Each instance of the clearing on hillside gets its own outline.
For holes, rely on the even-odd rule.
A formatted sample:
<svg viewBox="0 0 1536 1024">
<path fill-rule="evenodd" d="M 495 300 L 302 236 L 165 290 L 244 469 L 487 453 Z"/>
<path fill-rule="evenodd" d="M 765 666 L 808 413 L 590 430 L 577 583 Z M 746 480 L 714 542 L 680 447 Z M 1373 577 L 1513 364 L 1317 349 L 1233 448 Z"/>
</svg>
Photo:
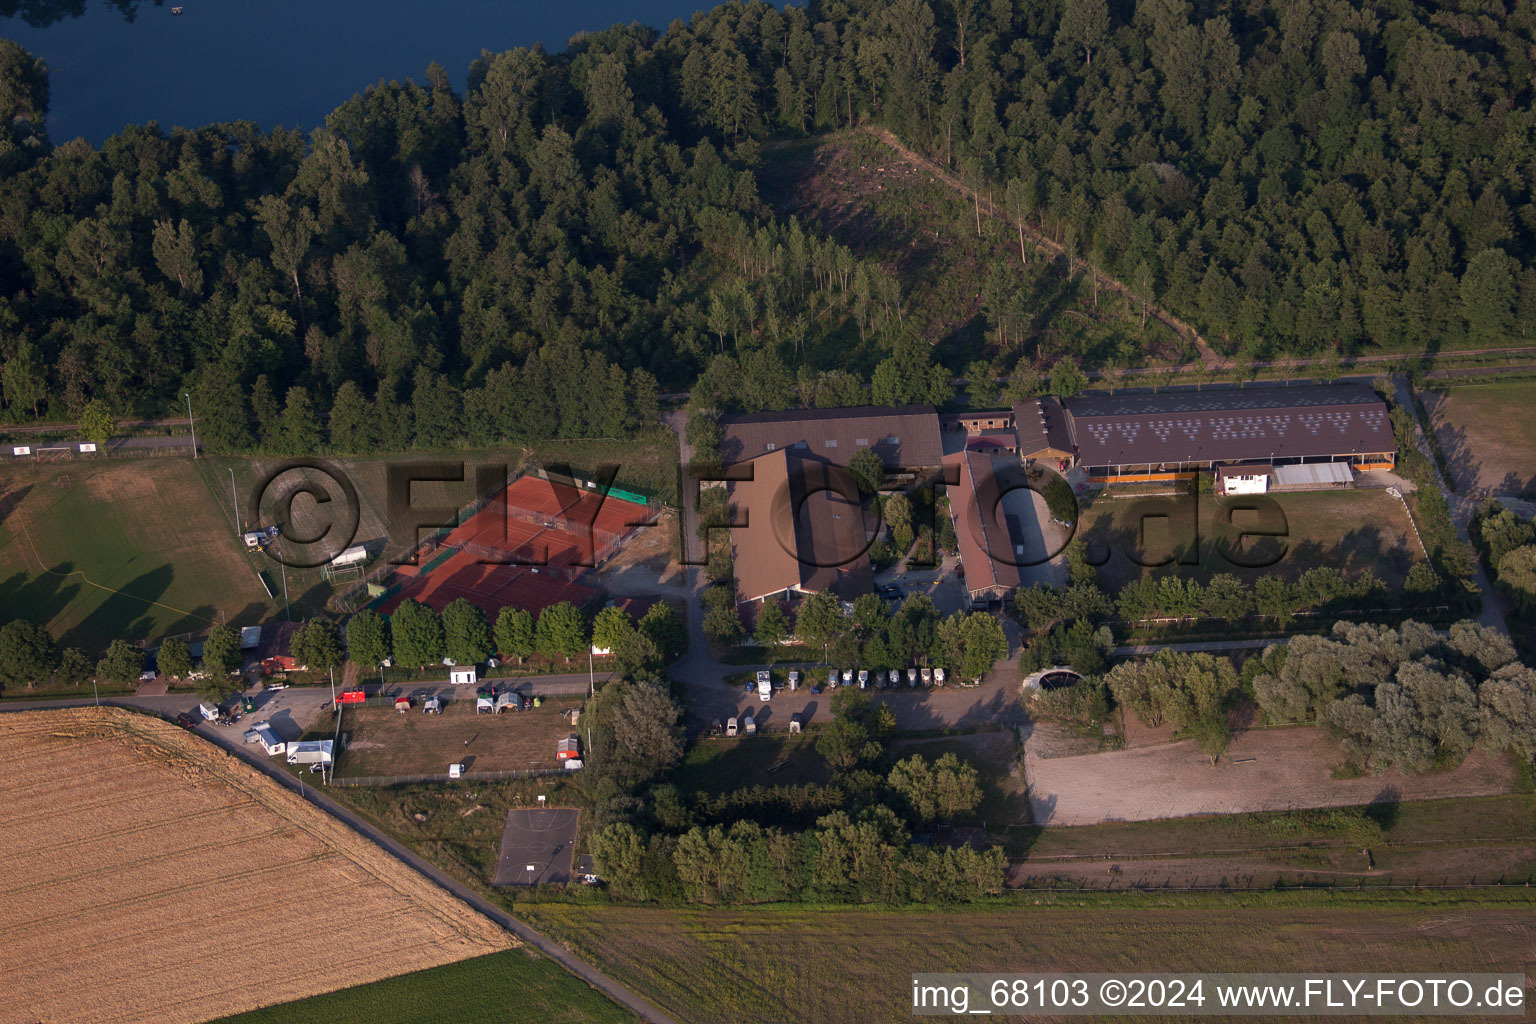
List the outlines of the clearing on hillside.
<svg viewBox="0 0 1536 1024">
<path fill-rule="evenodd" d="M 1027 243 L 1022 264 L 1017 232 L 989 213 L 1004 206 L 1004 196 L 981 193 L 978 206 L 870 135 L 850 130 L 766 147 L 759 183 L 763 196 L 783 218 L 792 215 L 851 249 L 856 257 L 877 261 L 902 284 L 909 317 L 938 348 L 937 358 L 959 370 L 973 359 L 1022 354 L 1049 362 L 1064 354 L 1086 354 L 1091 364 L 1114 358 L 1127 365 L 1183 361 L 1195 351 L 1154 318 L 1141 325 L 1141 311 L 1080 273 L 1068 275 L 1061 261 Z M 836 355 L 836 366 L 867 371 L 884 354 L 852 337 Z M 834 353 L 808 352 L 814 365 L 832 364 Z M 989 309 L 982 297 L 996 290 L 995 309 Z M 1003 321 L 1002 338 L 988 321 Z"/>
<path fill-rule="evenodd" d="M 0 900 L 5 901 L 8 939 L 0 953 L 9 1006 L 25 1009 L 27 1020 L 195 1022 L 488 953 L 513 946 L 510 935 L 355 833 L 236 759 L 167 723 L 116 709 L 87 708 L 0 715 L 0 767 L 8 781 L 0 797 Z"/>
<path fill-rule="evenodd" d="M 201 632 L 226 615 L 229 622 L 257 622 L 276 612 L 256 574 L 257 569 L 235 535 L 233 520 L 211 495 L 205 460 L 161 459 L 9 465 L 0 479 L 0 621 L 23 616 L 48 628 L 63 646 L 79 646 L 93 656 L 113 639 L 150 640 L 177 633 Z"/>
</svg>

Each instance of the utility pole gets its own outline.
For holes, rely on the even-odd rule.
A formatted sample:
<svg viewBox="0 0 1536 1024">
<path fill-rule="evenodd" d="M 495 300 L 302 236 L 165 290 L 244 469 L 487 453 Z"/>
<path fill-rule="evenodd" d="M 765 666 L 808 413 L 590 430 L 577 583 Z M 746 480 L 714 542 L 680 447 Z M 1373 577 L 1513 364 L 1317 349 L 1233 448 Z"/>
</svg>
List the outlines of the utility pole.
<svg viewBox="0 0 1536 1024">
<path fill-rule="evenodd" d="M 589 645 L 589 696 L 595 696 L 595 672 L 593 666 L 593 656 Z"/>
<path fill-rule="evenodd" d="M 191 429 L 192 447 L 194 459 L 198 459 L 195 431 L 195 420 L 192 414 L 192 410 L 190 402 L 190 390 L 183 393 L 187 403 L 189 423 Z"/>
<path fill-rule="evenodd" d="M 332 666 L 329 670 L 332 707 L 336 708 L 336 698 L 334 684 L 334 667 Z"/>
</svg>

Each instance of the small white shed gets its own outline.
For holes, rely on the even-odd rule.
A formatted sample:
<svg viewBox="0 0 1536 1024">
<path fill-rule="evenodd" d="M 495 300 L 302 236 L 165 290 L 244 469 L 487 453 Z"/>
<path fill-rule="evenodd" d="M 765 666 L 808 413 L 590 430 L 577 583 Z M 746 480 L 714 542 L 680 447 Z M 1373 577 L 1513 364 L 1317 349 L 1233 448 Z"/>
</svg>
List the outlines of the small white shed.
<svg viewBox="0 0 1536 1024">
<path fill-rule="evenodd" d="M 450 670 L 450 684 L 455 685 L 475 685 L 478 680 L 477 668 L 473 665 L 462 667 L 456 667 Z"/>
</svg>

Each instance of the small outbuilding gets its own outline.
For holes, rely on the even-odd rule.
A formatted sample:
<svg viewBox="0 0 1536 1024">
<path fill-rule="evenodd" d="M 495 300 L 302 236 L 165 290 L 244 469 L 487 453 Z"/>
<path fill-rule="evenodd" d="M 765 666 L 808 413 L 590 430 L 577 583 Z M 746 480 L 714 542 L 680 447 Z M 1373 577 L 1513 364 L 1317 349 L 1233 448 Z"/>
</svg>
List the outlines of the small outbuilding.
<svg viewBox="0 0 1536 1024">
<path fill-rule="evenodd" d="M 287 761 L 290 764 L 324 765 L 328 766 L 333 763 L 333 740 L 314 740 L 312 741 L 298 741 L 286 745 Z"/>
<path fill-rule="evenodd" d="M 450 684 L 455 685 L 475 685 L 478 680 L 477 667 L 472 666 L 455 667 L 450 670 Z"/>
</svg>

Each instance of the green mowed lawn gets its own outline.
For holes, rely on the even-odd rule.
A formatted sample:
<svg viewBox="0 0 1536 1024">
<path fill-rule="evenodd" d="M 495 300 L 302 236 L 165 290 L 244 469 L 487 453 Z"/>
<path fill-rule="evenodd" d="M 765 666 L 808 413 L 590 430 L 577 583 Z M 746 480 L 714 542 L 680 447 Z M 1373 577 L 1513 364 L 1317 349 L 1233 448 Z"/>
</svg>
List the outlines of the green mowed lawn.
<svg viewBox="0 0 1536 1024">
<path fill-rule="evenodd" d="M 1335 846 L 1355 853 L 1358 845 L 1329 827 L 1330 811 L 1262 812 L 1017 830 L 1023 859 L 1044 860 L 1090 856 L 1112 858 L 1211 856 L 1215 850 L 1226 856 L 1284 846 Z M 1381 829 L 1381 842 L 1372 846 L 1378 868 L 1391 861 L 1394 847 L 1465 846 L 1474 852 L 1478 843 L 1529 843 L 1536 826 L 1536 795 L 1520 793 L 1496 796 L 1381 803 L 1359 809 Z"/>
<path fill-rule="evenodd" d="M 577 1024 L 633 1021 L 637 1018 L 552 962 L 521 950 L 509 950 L 226 1018 L 220 1024 L 335 1024 L 339 1022 L 367 1022 L 371 1024 L 502 1024 L 513 1021 L 543 1021 Z"/>
<path fill-rule="evenodd" d="M 1007 971 L 1397 972 L 1443 970 L 1536 972 L 1536 907 L 1522 889 L 1507 893 L 1461 895 L 1427 894 L 1399 899 L 1308 893 L 1191 896 L 1027 892 L 972 907 L 891 909 L 776 906 L 718 910 L 530 903 L 519 914 L 661 1005 L 680 1020 L 849 1024 L 910 1017 L 912 972 Z"/>
<path fill-rule="evenodd" d="M 726 793 L 749 786 L 790 786 L 808 783 L 827 784 L 831 779 L 831 771 L 825 759 L 814 750 L 816 734 L 775 731 L 748 736 L 702 738 L 690 748 L 671 779 L 682 793 Z"/>
<path fill-rule="evenodd" d="M 277 612 L 256 575 L 258 567 L 235 538 L 232 522 L 210 493 L 205 459 L 161 458 L 134 461 L 58 462 L 8 467 L 0 481 L 0 620 L 24 617 L 47 626 L 61 643 L 97 653 L 113 639 L 152 640 L 171 634 L 202 631 L 217 620 L 249 625 Z"/>
<path fill-rule="evenodd" d="M 1204 581 L 1221 572 L 1252 582 L 1273 572 L 1293 580 L 1312 567 L 1331 566 L 1351 575 L 1370 568 L 1390 589 L 1400 586 L 1412 564 L 1424 558 L 1401 502 L 1379 489 L 1290 493 L 1224 500 L 1211 495 L 1133 498 L 1100 497 L 1085 508 L 1077 533 L 1088 546 L 1089 558 L 1098 564 L 1101 583 L 1112 592 L 1141 575 L 1175 573 Z M 1237 508 L 1258 503 L 1269 511 L 1229 511 L 1221 502 L 1230 500 Z"/>
</svg>

